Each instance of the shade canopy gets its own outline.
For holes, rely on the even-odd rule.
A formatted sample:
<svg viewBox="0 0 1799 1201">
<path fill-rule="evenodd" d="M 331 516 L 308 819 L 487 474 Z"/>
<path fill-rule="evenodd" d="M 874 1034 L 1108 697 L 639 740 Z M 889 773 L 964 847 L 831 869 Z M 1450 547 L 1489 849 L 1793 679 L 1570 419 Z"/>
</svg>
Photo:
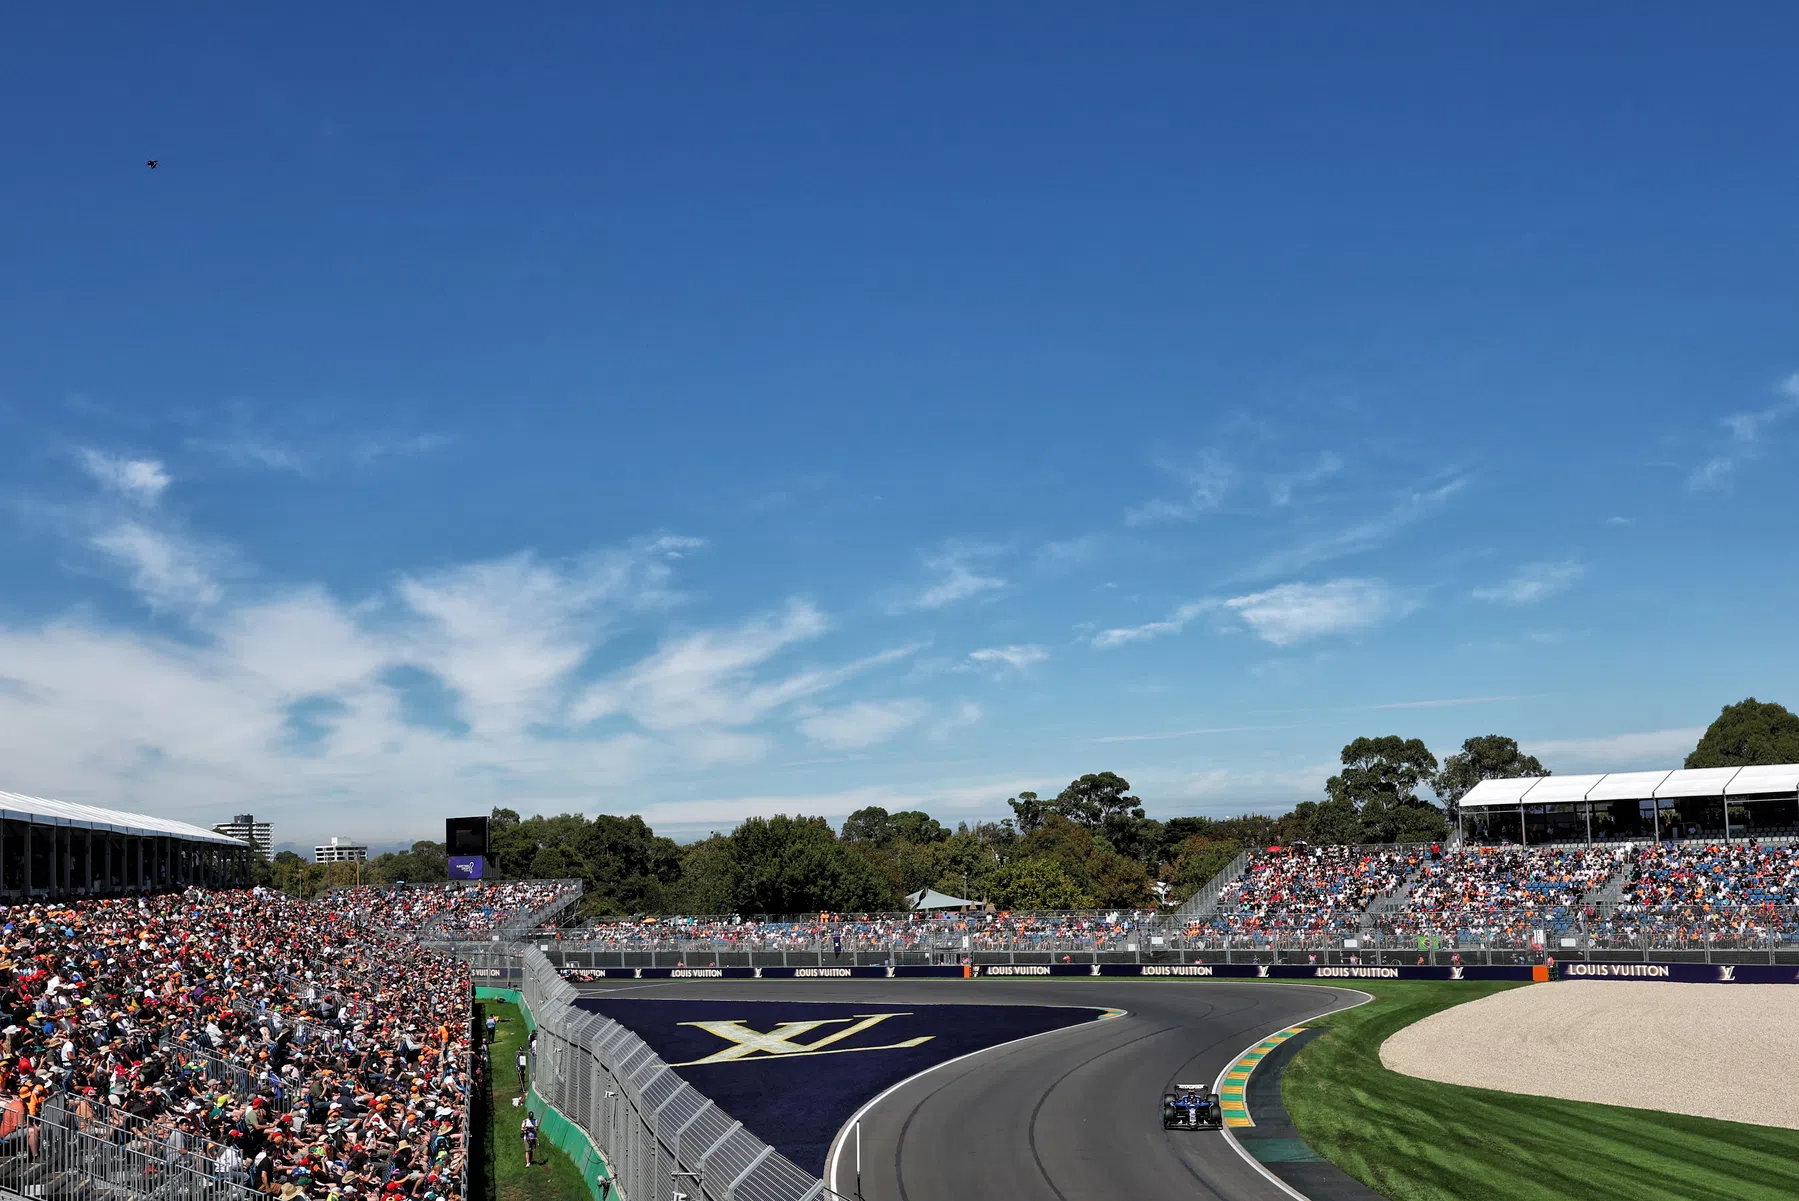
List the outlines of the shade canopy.
<svg viewBox="0 0 1799 1201">
<path fill-rule="evenodd" d="M 1459 803 L 1462 809 L 1508 806 L 1516 806 L 1524 795 L 1544 777 L 1518 777 L 1514 778 L 1490 779 L 1480 781 L 1462 797 Z"/>
<path fill-rule="evenodd" d="M 961 899 L 927 888 L 911 894 L 904 898 L 906 906 L 909 910 L 935 910 L 972 908 L 978 906 L 979 902 Z"/>
<path fill-rule="evenodd" d="M 1659 799 L 1723 796 L 1726 785 L 1742 768 L 1727 767 L 1683 770 L 1671 772 L 1668 778 L 1656 789 L 1655 796 Z"/>
<path fill-rule="evenodd" d="M 1484 780 L 1476 784 L 1459 802 L 1463 810 L 1583 802 L 1607 802 L 1678 798 L 1799 794 L 1799 764 L 1537 777 L 1522 777 Z"/>
<path fill-rule="evenodd" d="M 1545 804 L 1576 803 L 1585 800 L 1590 789 L 1605 778 L 1602 774 L 1552 776 L 1539 778 L 1525 795 L 1524 803 L 1531 805 Z"/>
<path fill-rule="evenodd" d="M 1767 794 L 1799 793 L 1799 765 L 1760 765 L 1744 767 L 1725 787 L 1726 795 L 1737 796 Z"/>
<path fill-rule="evenodd" d="M 1658 770 L 1607 774 L 1589 790 L 1586 799 L 1593 802 L 1644 800 L 1655 796 L 1655 789 L 1673 773 L 1669 770 Z"/>
<path fill-rule="evenodd" d="M 239 848 L 247 847 L 249 843 L 192 824 L 144 815 L 0 791 L 0 818 L 146 837 L 171 837 L 185 841 L 210 843 Z"/>
</svg>

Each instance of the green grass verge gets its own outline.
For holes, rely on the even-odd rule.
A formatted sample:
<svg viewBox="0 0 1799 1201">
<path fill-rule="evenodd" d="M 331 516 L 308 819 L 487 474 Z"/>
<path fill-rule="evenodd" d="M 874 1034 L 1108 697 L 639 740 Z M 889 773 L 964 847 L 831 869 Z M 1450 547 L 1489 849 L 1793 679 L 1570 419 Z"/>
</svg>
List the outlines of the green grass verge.
<svg viewBox="0 0 1799 1201">
<path fill-rule="evenodd" d="M 518 1047 L 528 1041 L 528 1031 L 518 1006 L 487 998 L 481 1002 L 485 1012 L 498 1018 L 495 1040 L 490 1049 L 492 1100 L 489 1136 L 491 1140 L 491 1177 L 496 1185 L 498 1201 L 592 1201 L 592 1193 L 571 1158 L 550 1144 L 546 1137 L 540 1137 L 534 1155 L 536 1166 L 526 1167 L 519 1129 L 527 1106 L 513 1107 L 513 1100 L 521 1097 L 515 1064 Z"/>
<path fill-rule="evenodd" d="M 1517 986 L 1507 983 L 1359 982 L 1355 986 L 1375 996 L 1369 1004 L 1305 1024 L 1327 1028 L 1297 1055 L 1283 1076 L 1282 1099 L 1303 1137 L 1318 1153 L 1394 1201 L 1646 1201 L 1786 1201 L 1799 1196 L 1799 1132 L 1663 1112 L 1519 1095 L 1426 1081 L 1388 1071 L 1380 1064 L 1379 1049 L 1386 1037 L 1429 1014 Z M 1571 1061 L 1566 1071 L 1578 1074 L 1586 1065 Z M 1678 1110 L 1681 1097 L 1666 1098 Z"/>
</svg>

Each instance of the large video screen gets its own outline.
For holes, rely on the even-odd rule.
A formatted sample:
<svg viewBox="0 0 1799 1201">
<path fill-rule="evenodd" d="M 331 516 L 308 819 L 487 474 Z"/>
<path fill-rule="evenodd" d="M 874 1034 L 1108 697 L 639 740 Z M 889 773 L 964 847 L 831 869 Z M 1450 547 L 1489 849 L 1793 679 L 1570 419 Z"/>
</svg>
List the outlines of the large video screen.
<svg viewBox="0 0 1799 1201">
<path fill-rule="evenodd" d="M 489 818 L 485 816 L 450 818 L 446 820 L 446 854 L 451 857 L 468 856 L 484 856 L 488 855 Z"/>
</svg>

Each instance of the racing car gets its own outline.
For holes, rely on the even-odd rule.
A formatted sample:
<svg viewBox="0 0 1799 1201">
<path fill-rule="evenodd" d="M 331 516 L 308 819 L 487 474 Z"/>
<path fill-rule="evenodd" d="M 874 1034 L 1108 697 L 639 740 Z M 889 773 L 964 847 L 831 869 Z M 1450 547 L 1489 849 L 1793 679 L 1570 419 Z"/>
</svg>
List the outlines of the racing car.
<svg viewBox="0 0 1799 1201">
<path fill-rule="evenodd" d="M 1163 1129 L 1189 1129 L 1222 1128 L 1223 1120 L 1218 1097 L 1203 1085 L 1176 1084 L 1176 1091 L 1164 1094 L 1161 1103 Z"/>
</svg>

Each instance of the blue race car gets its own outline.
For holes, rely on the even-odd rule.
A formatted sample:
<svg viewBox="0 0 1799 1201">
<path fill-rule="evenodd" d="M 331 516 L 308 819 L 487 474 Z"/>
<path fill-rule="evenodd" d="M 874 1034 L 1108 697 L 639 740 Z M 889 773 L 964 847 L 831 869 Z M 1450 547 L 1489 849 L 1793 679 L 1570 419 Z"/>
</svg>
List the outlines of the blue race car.
<svg viewBox="0 0 1799 1201">
<path fill-rule="evenodd" d="M 1203 1085 L 1177 1084 L 1176 1091 L 1163 1094 L 1161 1107 L 1163 1129 L 1214 1129 L 1222 1127 L 1223 1121 L 1218 1097 Z"/>
</svg>

